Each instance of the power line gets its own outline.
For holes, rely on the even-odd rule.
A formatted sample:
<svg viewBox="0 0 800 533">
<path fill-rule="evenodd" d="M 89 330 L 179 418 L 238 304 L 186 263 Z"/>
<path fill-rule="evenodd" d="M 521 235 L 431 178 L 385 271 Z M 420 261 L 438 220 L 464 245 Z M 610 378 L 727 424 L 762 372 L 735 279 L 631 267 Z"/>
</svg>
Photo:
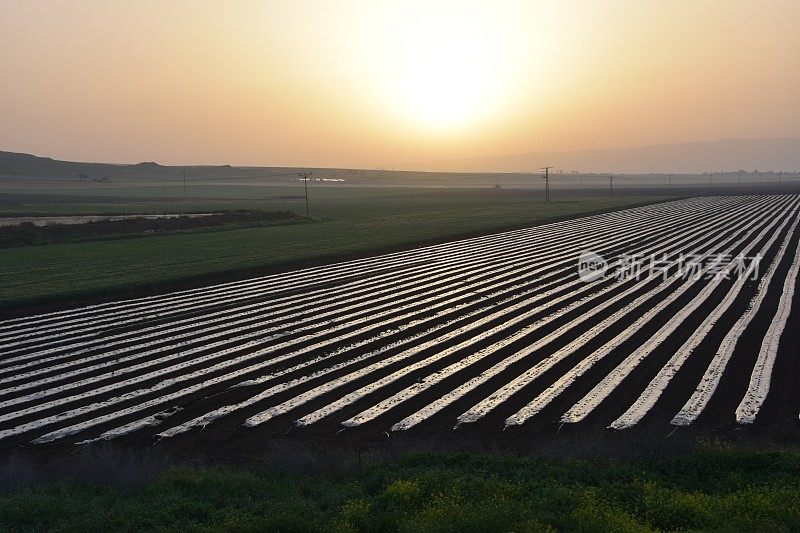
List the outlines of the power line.
<svg viewBox="0 0 800 533">
<path fill-rule="evenodd" d="M 546 202 L 550 201 L 549 178 L 549 170 L 554 167 L 549 166 L 545 166 L 540 169 L 545 171 L 545 175 L 540 177 L 545 180 L 546 186 Z"/>
<path fill-rule="evenodd" d="M 310 218 L 309 217 L 308 190 L 308 179 L 314 172 L 301 172 L 296 174 L 303 179 L 304 183 L 305 197 L 306 212 L 306 216 L 307 222 Z"/>
</svg>

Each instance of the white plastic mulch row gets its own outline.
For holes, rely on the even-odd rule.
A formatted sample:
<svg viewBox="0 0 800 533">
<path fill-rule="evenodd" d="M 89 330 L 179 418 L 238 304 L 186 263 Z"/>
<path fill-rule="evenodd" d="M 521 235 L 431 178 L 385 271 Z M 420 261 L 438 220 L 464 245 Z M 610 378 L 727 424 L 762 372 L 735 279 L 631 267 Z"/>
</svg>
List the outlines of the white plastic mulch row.
<svg viewBox="0 0 800 533">
<path fill-rule="evenodd" d="M 666 296 L 662 295 L 683 280 L 679 277 L 672 276 L 605 319 L 585 333 L 537 364 L 467 411 L 458 418 L 459 423 L 475 422 L 492 410 L 584 346 L 587 342 L 607 329 L 621 323 L 629 322 L 632 316 L 638 317 L 623 330 L 553 382 L 541 393 L 516 413 L 507 418 L 506 425 L 520 425 L 538 413 L 554 399 L 567 390 L 572 383 L 598 362 L 606 357 L 636 335 L 638 331 L 686 292 L 692 284 L 693 279 L 683 283 L 673 292 Z M 731 250 L 749 239 L 758 228 L 757 225 L 746 232 L 743 236 L 732 242 L 726 241 L 727 250 Z M 643 313 L 633 314 L 633 311 L 649 300 L 657 302 Z M 763 218 L 769 219 L 770 213 L 765 213 Z M 639 353 L 637 348 L 632 354 Z"/>
</svg>

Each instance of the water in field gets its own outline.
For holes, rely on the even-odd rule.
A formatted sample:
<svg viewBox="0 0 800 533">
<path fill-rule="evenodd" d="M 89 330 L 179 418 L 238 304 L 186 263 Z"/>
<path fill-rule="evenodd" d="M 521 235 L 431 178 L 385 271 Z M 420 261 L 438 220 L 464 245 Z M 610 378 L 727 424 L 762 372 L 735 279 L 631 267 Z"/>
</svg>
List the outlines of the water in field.
<svg viewBox="0 0 800 533">
<path fill-rule="evenodd" d="M 20 225 L 24 223 L 32 223 L 37 226 L 58 225 L 70 225 L 101 221 L 113 221 L 137 218 L 156 219 L 174 218 L 185 216 L 194 218 L 199 217 L 208 216 L 214 213 L 198 213 L 192 214 L 173 213 L 169 214 L 151 214 L 129 215 L 113 215 L 109 216 L 97 215 L 57 216 L 15 217 L 0 217 L 0 227 Z"/>
</svg>

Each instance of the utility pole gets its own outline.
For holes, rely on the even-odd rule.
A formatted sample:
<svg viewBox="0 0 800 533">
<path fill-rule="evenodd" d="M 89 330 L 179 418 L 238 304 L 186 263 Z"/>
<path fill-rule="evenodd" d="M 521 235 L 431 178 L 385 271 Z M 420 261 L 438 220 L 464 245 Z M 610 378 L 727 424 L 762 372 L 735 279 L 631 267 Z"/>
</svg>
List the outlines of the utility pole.
<svg viewBox="0 0 800 533">
<path fill-rule="evenodd" d="M 779 172 L 779 184 L 782 184 L 782 176 L 783 172 L 781 172 L 783 171 Z"/>
<path fill-rule="evenodd" d="M 183 194 L 184 200 L 186 197 L 186 171 L 184 170 L 182 171 L 183 179 Z"/>
<path fill-rule="evenodd" d="M 738 172 L 738 183 L 740 186 L 742 182 L 741 178 L 742 176 L 742 172 L 740 169 Z"/>
<path fill-rule="evenodd" d="M 309 176 L 313 175 L 313 172 L 302 172 L 297 174 L 303 179 L 304 183 L 305 196 L 306 216 L 307 222 L 309 219 L 309 214 L 308 193 L 308 189 L 307 185 Z"/>
<path fill-rule="evenodd" d="M 546 202 L 549 202 L 550 197 L 549 188 L 549 170 L 554 167 L 548 166 L 546 166 L 541 169 L 545 171 L 545 175 L 540 177 L 545 180 L 546 186 Z"/>
<path fill-rule="evenodd" d="M 672 174 L 669 174 L 668 177 L 668 186 L 671 190 L 672 186 Z"/>
<path fill-rule="evenodd" d="M 614 196 L 613 181 L 614 177 L 615 176 L 611 175 L 609 177 L 608 175 L 610 186 L 610 196 L 612 197 Z"/>
</svg>

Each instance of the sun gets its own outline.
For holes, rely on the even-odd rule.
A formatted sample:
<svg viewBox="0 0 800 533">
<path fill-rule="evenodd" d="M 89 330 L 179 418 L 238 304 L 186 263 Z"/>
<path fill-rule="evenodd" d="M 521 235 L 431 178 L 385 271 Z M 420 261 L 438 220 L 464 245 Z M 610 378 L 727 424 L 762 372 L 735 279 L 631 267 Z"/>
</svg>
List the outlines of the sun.
<svg viewBox="0 0 800 533">
<path fill-rule="evenodd" d="M 401 81 L 399 99 L 412 119 L 427 127 L 444 128 L 448 129 L 464 125 L 478 118 L 490 102 L 492 95 L 483 77 L 484 73 L 476 60 L 482 51 L 473 46 L 465 39 L 449 39 L 445 36 L 430 36 L 430 39 L 419 39 L 409 47 Z"/>
<path fill-rule="evenodd" d="M 508 95 L 509 79 L 507 66 L 511 55 L 503 34 L 489 25 L 490 14 L 479 10 L 459 9 L 457 4 L 451 9 L 431 9 L 423 14 L 416 10 L 400 15 L 406 18 L 397 22 L 382 38 L 384 43 L 389 43 L 386 58 L 390 74 L 387 92 L 393 111 L 405 121 L 420 129 L 431 132 L 450 132 L 463 129 L 484 120 L 499 108 Z"/>
</svg>

